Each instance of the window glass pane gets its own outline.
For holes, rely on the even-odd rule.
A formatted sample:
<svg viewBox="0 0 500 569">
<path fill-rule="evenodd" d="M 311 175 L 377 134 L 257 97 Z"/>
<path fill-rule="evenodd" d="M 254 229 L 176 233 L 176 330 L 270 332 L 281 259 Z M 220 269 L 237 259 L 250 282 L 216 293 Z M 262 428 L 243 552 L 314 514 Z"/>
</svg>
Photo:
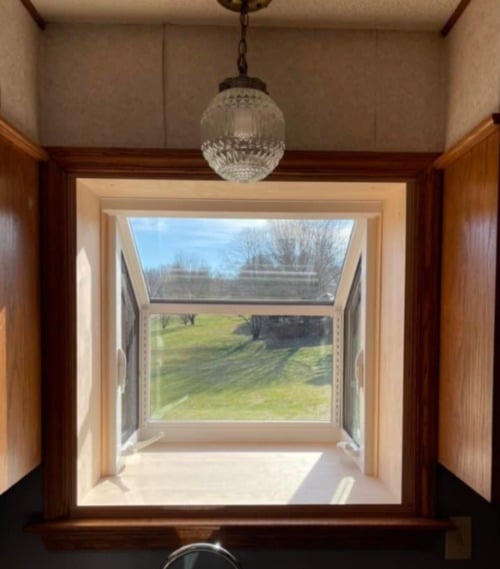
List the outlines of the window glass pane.
<svg viewBox="0 0 500 569">
<path fill-rule="evenodd" d="M 360 414 L 360 402 L 359 385 L 356 376 L 356 360 L 362 347 L 361 328 L 361 267 L 359 263 L 356 271 L 344 312 L 344 369 L 343 392 L 343 426 L 346 431 L 351 437 L 355 443 L 360 444 L 361 435 Z"/>
<path fill-rule="evenodd" d="M 139 311 L 133 290 L 129 274 L 123 256 L 121 262 L 121 279 L 122 285 L 121 304 L 122 346 L 126 356 L 127 362 L 125 390 L 122 395 L 122 430 L 121 437 L 122 443 L 125 443 L 138 427 L 139 375 Z"/>
<path fill-rule="evenodd" d="M 302 301 L 330 303 L 334 300 L 354 222 L 349 219 L 205 219 L 163 218 L 129 218 L 149 294 L 152 300 L 173 301 L 177 300 L 278 301 Z"/>
<path fill-rule="evenodd" d="M 161 315 L 150 316 L 150 412 L 152 420 L 163 421 L 187 420 L 198 421 L 330 421 L 332 388 L 332 321 L 331 317 L 305 316 L 267 316 L 199 314 Z"/>
</svg>

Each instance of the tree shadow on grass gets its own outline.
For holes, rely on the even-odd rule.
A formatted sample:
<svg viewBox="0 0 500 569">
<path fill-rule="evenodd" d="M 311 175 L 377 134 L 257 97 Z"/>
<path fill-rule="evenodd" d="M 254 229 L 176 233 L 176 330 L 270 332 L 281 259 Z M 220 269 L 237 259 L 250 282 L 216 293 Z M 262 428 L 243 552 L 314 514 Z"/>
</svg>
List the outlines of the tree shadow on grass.
<svg viewBox="0 0 500 569">
<path fill-rule="evenodd" d="M 253 340 L 244 321 L 229 330 L 223 332 L 217 328 L 207 331 L 209 338 L 217 340 L 220 336 L 220 342 L 197 342 L 192 345 L 179 343 L 175 350 L 158 349 L 151 377 L 151 391 L 157 393 L 158 400 L 154 406 L 161 406 L 188 396 L 219 396 L 226 393 L 229 398 L 236 396 L 244 398 L 246 393 L 290 382 L 308 383 L 319 387 L 331 383 L 331 348 L 325 356 L 321 355 L 321 350 L 309 352 L 305 350 L 301 352 L 301 348 L 313 348 L 332 343 L 330 338 L 314 334 L 290 338 L 277 338 L 272 334 L 265 334 L 257 340 Z M 156 330 L 157 336 L 163 336 L 167 330 Z M 328 359 L 330 362 L 330 373 L 327 380 Z"/>
<path fill-rule="evenodd" d="M 212 350 L 198 347 L 192 357 L 180 358 L 177 362 L 169 361 L 158 367 L 158 381 L 168 381 L 169 387 L 169 398 L 177 398 L 181 396 L 224 391 L 239 392 L 252 391 L 259 387 L 269 386 L 282 380 L 291 357 L 295 354 L 296 350 L 268 351 L 262 342 L 248 340 L 228 350 L 218 350 L 215 354 Z"/>
<path fill-rule="evenodd" d="M 266 349 L 273 350 L 281 350 L 283 349 L 297 351 L 303 348 L 326 346 L 332 344 L 331 338 L 317 335 L 309 335 L 290 338 L 278 338 L 271 334 L 263 336 L 262 341 L 266 344 Z"/>
<path fill-rule="evenodd" d="M 250 347 L 254 341 L 252 338 L 248 338 L 248 339 L 224 351 L 224 355 L 229 356 L 237 353 L 246 351 Z M 266 348 L 260 341 L 253 351 L 254 355 L 259 352 Z"/>
<path fill-rule="evenodd" d="M 238 335 L 251 336 L 251 332 L 249 323 L 242 318 L 242 322 L 237 326 L 233 330 L 232 334 Z"/>
</svg>

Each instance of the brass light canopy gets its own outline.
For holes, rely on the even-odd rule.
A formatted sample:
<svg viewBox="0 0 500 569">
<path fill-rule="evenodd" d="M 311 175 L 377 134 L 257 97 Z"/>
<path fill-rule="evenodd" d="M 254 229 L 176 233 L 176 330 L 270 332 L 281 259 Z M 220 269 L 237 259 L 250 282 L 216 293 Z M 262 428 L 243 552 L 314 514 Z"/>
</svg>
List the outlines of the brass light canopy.
<svg viewBox="0 0 500 569">
<path fill-rule="evenodd" d="M 285 144 L 285 121 L 282 112 L 268 94 L 266 85 L 260 78 L 248 76 L 247 51 L 247 32 L 249 24 L 249 12 L 259 10 L 269 6 L 272 0 L 216 0 L 224 7 L 240 14 L 241 34 L 237 52 L 237 61 L 238 75 L 224 79 L 219 86 L 219 93 L 210 103 L 201 117 L 201 150 L 210 167 L 222 178 L 226 180 L 241 183 L 255 182 L 263 179 L 275 169 L 284 154 Z"/>
<path fill-rule="evenodd" d="M 222 6 L 232 11 L 236 12 L 241 13 L 244 0 L 217 0 Z M 258 11 L 264 8 L 268 7 L 272 0 L 248 0 L 248 12 L 253 12 Z"/>
</svg>

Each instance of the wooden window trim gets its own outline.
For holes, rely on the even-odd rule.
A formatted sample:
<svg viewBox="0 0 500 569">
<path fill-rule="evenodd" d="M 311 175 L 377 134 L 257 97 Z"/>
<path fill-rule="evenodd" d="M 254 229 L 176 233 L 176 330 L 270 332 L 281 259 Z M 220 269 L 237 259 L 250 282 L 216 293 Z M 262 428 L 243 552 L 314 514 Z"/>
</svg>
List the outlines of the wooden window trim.
<svg viewBox="0 0 500 569">
<path fill-rule="evenodd" d="M 41 201 L 44 416 L 44 512 L 27 526 L 27 531 L 41 534 L 48 548 L 76 549 L 175 547 L 194 541 L 218 540 L 228 547 L 413 546 L 427 542 L 451 527 L 450 520 L 436 518 L 435 503 L 439 298 L 440 178 L 432 166 L 437 154 L 405 153 L 288 152 L 269 180 L 308 181 L 396 181 L 408 183 L 405 340 L 405 408 L 412 411 L 405 414 L 404 428 L 403 506 L 373 506 L 159 507 L 77 507 L 76 501 L 76 421 L 76 179 L 81 178 L 178 179 L 201 180 L 217 179 L 197 150 L 133 150 L 49 148 L 50 161 L 43 165 Z"/>
</svg>

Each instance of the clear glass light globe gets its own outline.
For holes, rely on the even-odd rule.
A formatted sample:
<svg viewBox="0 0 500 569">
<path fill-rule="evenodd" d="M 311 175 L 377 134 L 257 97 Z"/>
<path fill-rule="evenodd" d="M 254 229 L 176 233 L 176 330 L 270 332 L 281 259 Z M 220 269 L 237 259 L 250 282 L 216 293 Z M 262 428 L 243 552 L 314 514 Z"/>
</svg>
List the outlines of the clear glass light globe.
<svg viewBox="0 0 500 569">
<path fill-rule="evenodd" d="M 213 99 L 201 117 L 201 148 L 205 158 L 213 170 L 224 179 L 241 183 L 254 182 L 263 179 L 275 169 L 284 153 L 285 124 L 283 113 L 269 95 L 257 89 L 242 87 L 234 87 L 222 91 Z"/>
</svg>

